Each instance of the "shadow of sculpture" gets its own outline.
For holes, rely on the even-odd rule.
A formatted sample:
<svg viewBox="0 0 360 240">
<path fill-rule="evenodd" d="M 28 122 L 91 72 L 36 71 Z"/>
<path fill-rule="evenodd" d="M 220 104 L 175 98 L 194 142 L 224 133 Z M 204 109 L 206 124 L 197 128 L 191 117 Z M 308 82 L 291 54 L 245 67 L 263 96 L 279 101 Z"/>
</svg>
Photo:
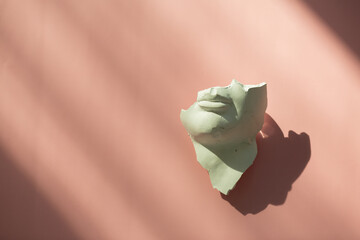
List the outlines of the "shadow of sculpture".
<svg viewBox="0 0 360 240">
<path fill-rule="evenodd" d="M 265 119 L 263 127 L 261 131 L 257 136 L 258 152 L 257 156 L 253 164 L 243 175 L 233 190 L 227 195 L 221 194 L 222 198 L 229 202 L 229 203 L 244 215 L 249 213 L 254 214 L 258 213 L 266 208 L 269 204 L 276 205 L 280 205 L 284 203 L 293 183 L 301 174 L 305 168 L 310 158 L 311 153 L 309 136 L 305 133 L 297 134 L 293 131 L 289 131 L 289 136 L 285 137 L 279 126 L 276 123 L 268 114 L 265 114 Z"/>
</svg>

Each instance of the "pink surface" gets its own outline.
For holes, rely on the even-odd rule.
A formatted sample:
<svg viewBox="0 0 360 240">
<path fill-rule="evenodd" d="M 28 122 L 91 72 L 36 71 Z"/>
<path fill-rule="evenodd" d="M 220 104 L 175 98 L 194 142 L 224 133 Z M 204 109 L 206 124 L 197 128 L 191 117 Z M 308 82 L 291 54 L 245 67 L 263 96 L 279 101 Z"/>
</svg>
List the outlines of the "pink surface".
<svg viewBox="0 0 360 240">
<path fill-rule="evenodd" d="M 343 39 L 338 25 L 319 16 L 313 4 L 294 1 L 235 1 L 231 2 L 187 1 L 117 1 L 105 0 L 81 1 L 1 0 L 0 6 L 0 239 L 259 239 L 360 239 L 360 197 L 360 135 L 357 130 L 360 120 L 360 73 L 358 47 L 350 40 L 352 31 L 347 31 Z M 265 81 L 268 85 L 268 104 L 265 132 L 269 138 L 258 137 L 260 155 L 229 197 L 222 196 L 212 188 L 206 171 L 197 163 L 191 142 L 179 119 L 180 109 L 189 107 L 195 100 L 197 91 L 208 87 L 228 85 L 233 77 L 244 84 L 254 84 Z M 356 24 L 352 22 L 354 36 L 359 36 Z"/>
</svg>

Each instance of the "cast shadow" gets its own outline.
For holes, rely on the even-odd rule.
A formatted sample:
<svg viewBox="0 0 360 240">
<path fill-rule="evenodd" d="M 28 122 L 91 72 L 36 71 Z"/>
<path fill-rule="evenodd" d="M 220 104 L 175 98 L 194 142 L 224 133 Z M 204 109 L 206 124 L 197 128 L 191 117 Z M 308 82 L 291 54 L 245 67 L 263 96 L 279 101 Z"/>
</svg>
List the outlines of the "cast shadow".
<svg viewBox="0 0 360 240">
<path fill-rule="evenodd" d="M 329 0 L 325 1 L 319 0 L 303 0 L 303 2 L 319 16 L 347 45 L 360 59 L 360 29 L 359 31 L 360 15 L 359 13 L 360 9 L 360 1 L 356 0 L 349 1 Z"/>
<path fill-rule="evenodd" d="M 28 178 L 15 164 L 15 159 L 11 156 L 0 146 L 0 238 L 5 240 L 9 239 L 17 239 L 36 240 L 41 239 L 64 240 L 80 240 L 81 238 L 74 230 L 72 226 L 62 216 L 58 209 L 52 205 L 46 197 L 41 192 L 34 181 Z"/>
<path fill-rule="evenodd" d="M 284 137 L 284 135 L 277 123 L 266 113 L 263 127 L 261 131 L 257 136 L 258 152 L 257 156 L 253 164 L 243 175 L 233 190 L 230 191 L 228 195 L 221 194 L 222 198 L 227 201 L 240 212 L 244 215 L 251 213 L 256 214 L 265 209 L 269 204 L 276 205 L 282 205 L 285 201 L 288 193 L 291 189 L 292 185 L 301 174 L 305 168 L 310 158 L 311 153 L 309 136 L 305 133 L 297 134 L 293 131 L 289 131 L 288 137 Z"/>
</svg>

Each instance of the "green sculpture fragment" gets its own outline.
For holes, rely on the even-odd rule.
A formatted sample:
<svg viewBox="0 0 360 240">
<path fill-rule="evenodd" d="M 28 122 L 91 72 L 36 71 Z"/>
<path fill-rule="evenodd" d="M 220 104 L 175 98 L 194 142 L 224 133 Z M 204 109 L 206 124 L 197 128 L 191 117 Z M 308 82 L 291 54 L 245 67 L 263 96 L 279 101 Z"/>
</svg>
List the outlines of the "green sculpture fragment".
<svg viewBox="0 0 360 240">
<path fill-rule="evenodd" d="M 255 85 L 245 85 L 233 80 L 229 86 L 223 87 L 214 87 L 198 92 L 197 100 L 188 110 L 181 110 L 180 118 L 185 128 L 189 134 L 193 143 L 198 161 L 209 173 L 210 179 L 213 187 L 219 190 L 221 193 L 226 194 L 234 187 L 242 175 L 252 164 L 257 154 L 256 135 L 261 130 L 264 120 L 264 115 L 267 105 L 267 94 L 266 83 L 262 83 Z"/>
</svg>

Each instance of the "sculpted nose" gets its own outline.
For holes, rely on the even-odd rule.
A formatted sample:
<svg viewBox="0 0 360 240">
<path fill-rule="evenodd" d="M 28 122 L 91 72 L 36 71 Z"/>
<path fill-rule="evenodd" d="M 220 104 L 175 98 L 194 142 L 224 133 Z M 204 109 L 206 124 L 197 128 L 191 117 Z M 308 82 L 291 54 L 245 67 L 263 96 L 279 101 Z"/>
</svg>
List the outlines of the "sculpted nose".
<svg viewBox="0 0 360 240">
<path fill-rule="evenodd" d="M 218 89 L 214 87 L 212 88 L 210 88 L 210 93 L 209 91 L 210 95 L 214 96 L 217 95 L 218 91 Z"/>
<path fill-rule="evenodd" d="M 214 88 L 209 88 L 198 92 L 197 102 L 198 101 L 204 100 L 214 99 L 220 96 L 222 96 L 222 92 L 221 87 L 212 87 Z"/>
</svg>

